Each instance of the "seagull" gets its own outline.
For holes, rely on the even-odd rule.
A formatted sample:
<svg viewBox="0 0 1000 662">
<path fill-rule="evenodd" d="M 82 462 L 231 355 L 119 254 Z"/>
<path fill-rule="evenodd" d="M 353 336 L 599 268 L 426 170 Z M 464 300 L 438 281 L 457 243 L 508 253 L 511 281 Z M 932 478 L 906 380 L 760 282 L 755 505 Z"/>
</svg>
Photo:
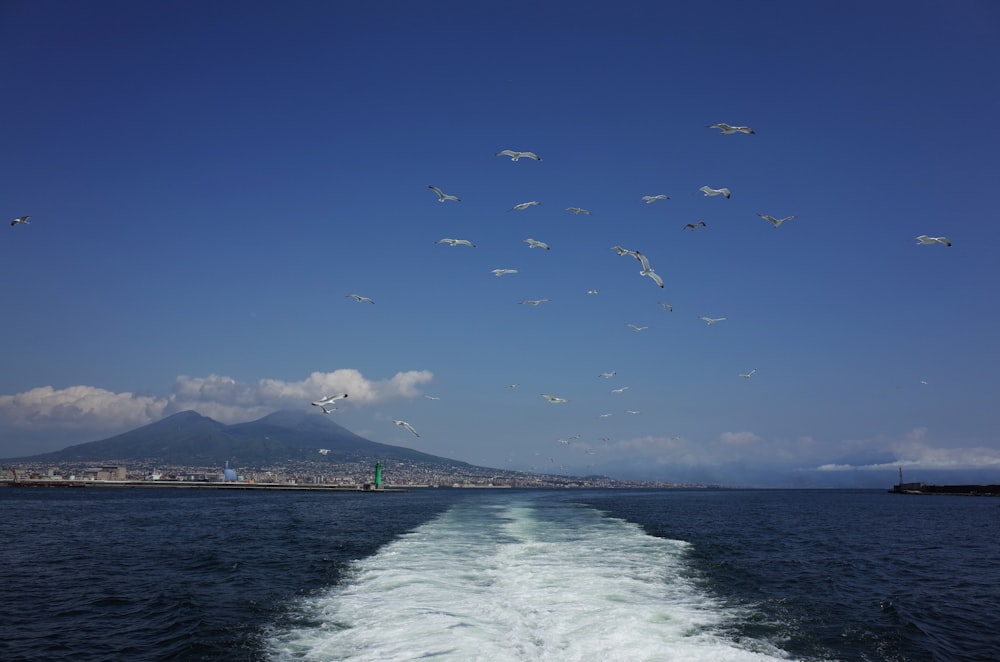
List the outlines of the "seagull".
<svg viewBox="0 0 1000 662">
<path fill-rule="evenodd" d="M 348 393 L 339 393 L 332 395 L 326 396 L 310 404 L 317 406 L 321 406 L 325 404 L 328 404 L 336 400 L 348 398 Z"/>
<path fill-rule="evenodd" d="M 10 223 L 11 226 L 15 226 L 21 224 L 30 224 L 28 220 L 31 217 L 28 215 L 26 215 L 13 219 Z"/>
<path fill-rule="evenodd" d="M 671 312 L 672 312 L 673 308 L 670 304 L 661 301 L 657 303 L 666 311 Z"/>
<path fill-rule="evenodd" d="M 669 196 L 662 194 L 657 195 L 647 195 L 642 197 L 642 200 L 648 204 L 652 204 L 654 202 L 658 200 L 670 200 Z"/>
<path fill-rule="evenodd" d="M 727 188 L 714 189 L 706 185 L 707 186 L 701 186 L 699 190 L 704 193 L 705 197 L 711 197 L 719 195 L 723 195 L 728 200 L 731 196 L 731 191 Z"/>
<path fill-rule="evenodd" d="M 700 221 L 696 223 L 688 223 L 681 229 L 690 229 L 693 231 L 700 227 L 707 227 L 707 225 L 704 221 Z"/>
<path fill-rule="evenodd" d="M 528 208 L 534 206 L 541 204 L 539 201 L 530 201 L 528 202 L 520 203 L 513 206 L 509 211 L 515 210 L 520 211 Z"/>
<path fill-rule="evenodd" d="M 518 270 L 514 269 L 495 269 L 491 271 L 498 277 L 502 276 L 506 274 L 518 273 Z"/>
<path fill-rule="evenodd" d="M 722 135 L 730 135 L 738 132 L 748 134 L 753 134 L 756 132 L 747 126 L 733 126 L 723 123 L 719 123 L 710 125 L 706 128 L 715 128 L 720 129 Z"/>
<path fill-rule="evenodd" d="M 434 191 L 438 196 L 438 202 L 444 202 L 449 200 L 458 202 L 462 201 L 458 197 L 451 195 L 446 194 L 440 189 L 434 186 L 428 186 L 428 188 Z"/>
<path fill-rule="evenodd" d="M 777 219 L 769 215 L 763 214 L 756 214 L 763 219 L 769 222 L 777 229 L 783 223 L 790 220 L 794 219 L 796 217 L 794 215 L 785 217 L 781 219 Z"/>
<path fill-rule="evenodd" d="M 924 380 L 920 380 L 920 384 L 924 385 L 928 385 L 928 381 Z"/>
<path fill-rule="evenodd" d="M 611 393 L 622 393 L 630 387 L 627 386 L 618 388 L 612 390 Z"/>
<path fill-rule="evenodd" d="M 368 302 L 374 304 L 374 302 L 371 298 L 362 296 L 357 294 L 344 295 L 349 298 L 353 298 L 357 302 Z"/>
<path fill-rule="evenodd" d="M 610 379 L 608 378 L 614 377 L 617 373 L 616 371 L 612 371 L 610 372 L 606 372 L 599 375 L 597 375 L 601 378 Z"/>
<path fill-rule="evenodd" d="M 329 454 L 330 450 L 331 449 L 318 449 L 319 454 L 324 455 L 325 455 Z"/>
<path fill-rule="evenodd" d="M 626 410 L 625 413 L 635 415 L 640 414 L 641 412 L 637 410 Z"/>
<path fill-rule="evenodd" d="M 916 237 L 918 244 L 925 245 L 932 245 L 936 243 L 939 243 L 950 247 L 953 244 L 945 237 L 932 237 L 925 235 L 921 235 Z"/>
<path fill-rule="evenodd" d="M 533 152 L 527 151 L 502 150 L 494 155 L 496 156 L 507 156 L 511 157 L 511 160 L 516 162 L 523 157 L 539 161 L 543 160 Z"/>
<path fill-rule="evenodd" d="M 577 215 L 582 214 L 587 215 L 591 215 L 591 212 L 589 210 L 578 207 L 567 207 L 566 210 L 571 212 Z"/>
<path fill-rule="evenodd" d="M 628 255 L 632 256 L 640 262 L 644 271 L 650 269 L 650 264 L 647 258 L 641 252 L 627 249 L 617 245 L 612 247 L 612 250 L 615 250 L 619 256 Z"/>
<path fill-rule="evenodd" d="M 518 303 L 533 306 L 537 306 L 544 302 L 551 301 L 544 297 L 543 299 L 533 300 L 527 300 L 521 301 Z"/>
<path fill-rule="evenodd" d="M 718 322 L 723 321 L 727 319 L 726 317 L 716 318 L 711 318 L 704 316 L 698 318 L 704 321 L 709 325 L 712 325 Z"/>
<path fill-rule="evenodd" d="M 541 394 L 548 402 L 553 404 L 564 403 L 568 402 L 568 399 L 562 398 L 547 394 Z"/>
<path fill-rule="evenodd" d="M 513 389 L 518 387 L 521 384 L 515 383 L 511 384 L 509 384 L 505 387 L 508 388 Z"/>
<path fill-rule="evenodd" d="M 460 245 L 468 246 L 474 248 L 477 246 L 471 241 L 464 239 L 443 238 L 434 242 L 436 244 L 447 244 L 453 247 Z"/>
<path fill-rule="evenodd" d="M 610 413 L 601 413 L 603 414 L 599 414 L 599 418 L 606 418 L 612 416 L 612 414 Z"/>
<path fill-rule="evenodd" d="M 585 292 L 585 294 L 590 295 L 596 295 L 599 293 L 598 290 L 594 289 L 590 289 Z"/>
<path fill-rule="evenodd" d="M 754 368 L 748 373 L 741 373 L 740 372 L 739 377 L 746 379 L 750 379 L 752 376 L 757 370 L 758 369 Z"/>
<path fill-rule="evenodd" d="M 393 420 L 393 423 L 400 427 L 402 427 L 406 429 L 415 435 L 415 436 L 420 437 L 420 436 L 417 432 L 410 424 L 405 421 L 399 420 Z"/>
<path fill-rule="evenodd" d="M 544 242 L 538 241 L 532 238 L 528 238 L 522 241 L 529 244 L 529 248 L 542 248 L 546 250 L 550 250 L 550 246 Z"/>
<path fill-rule="evenodd" d="M 440 400 L 440 397 L 437 397 L 425 394 L 424 396 L 426 399 L 435 400 Z"/>
<path fill-rule="evenodd" d="M 640 275 L 647 276 L 651 278 L 660 288 L 664 288 L 664 283 L 661 277 L 651 268 L 647 268 L 640 271 Z"/>
<path fill-rule="evenodd" d="M 628 323 L 627 326 L 636 332 L 640 332 L 644 330 L 650 328 L 647 326 L 641 326 L 641 327 L 631 323 Z"/>
</svg>

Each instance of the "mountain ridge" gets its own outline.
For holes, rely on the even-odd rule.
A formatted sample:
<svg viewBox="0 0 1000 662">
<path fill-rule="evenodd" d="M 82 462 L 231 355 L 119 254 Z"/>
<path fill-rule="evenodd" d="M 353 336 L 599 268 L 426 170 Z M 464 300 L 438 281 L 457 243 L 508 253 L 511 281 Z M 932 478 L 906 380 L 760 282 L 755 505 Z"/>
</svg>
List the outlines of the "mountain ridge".
<svg viewBox="0 0 1000 662">
<path fill-rule="evenodd" d="M 5 461 L 32 462 L 81 462 L 118 461 L 149 462 L 185 466 L 220 466 L 227 461 L 244 466 L 261 466 L 301 461 L 339 463 L 393 460 L 467 467 L 472 465 L 404 447 L 374 442 L 358 435 L 325 416 L 294 410 L 280 410 L 253 421 L 231 424 L 225 424 L 191 410 L 185 410 L 138 428 L 104 439 L 73 445 L 58 451 L 18 458 L 4 458 Z M 320 455 L 320 448 L 329 451 Z"/>
</svg>

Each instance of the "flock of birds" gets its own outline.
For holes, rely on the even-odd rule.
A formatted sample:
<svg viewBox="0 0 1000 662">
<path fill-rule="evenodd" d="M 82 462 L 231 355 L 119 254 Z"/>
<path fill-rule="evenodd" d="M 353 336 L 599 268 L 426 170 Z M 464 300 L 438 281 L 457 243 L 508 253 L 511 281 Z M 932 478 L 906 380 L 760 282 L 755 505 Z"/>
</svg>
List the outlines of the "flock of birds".
<svg viewBox="0 0 1000 662">
<path fill-rule="evenodd" d="M 640 264 L 639 275 L 650 279 L 659 288 L 664 288 L 664 281 L 641 251 L 616 245 L 611 247 L 620 257 L 632 257 Z M 505 149 L 493 154 L 499 157 L 508 157 L 514 162 L 525 159 L 541 162 L 542 158 L 534 152 Z M 718 123 L 707 126 L 725 135 L 741 134 L 754 135 L 755 131 L 749 127 Z M 732 195 L 730 188 L 704 185 L 698 189 L 705 197 L 722 197 L 728 200 Z M 323 398 L 310 404 L 320 407 L 325 415 L 337 409 L 330 404 L 339 399 L 348 397 L 345 392 Z M 461 203 L 461 197 L 446 192 L 437 186 L 431 185 L 426 188 L 436 194 L 438 203 Z M 444 237 L 433 243 L 455 247 L 477 248 L 472 240 L 449 237 Z M 758 213 L 759 217 L 778 229 L 785 223 L 795 219 L 795 214 L 779 218 L 768 214 Z M 921 235 L 916 238 L 919 245 L 941 244 L 951 246 L 951 242 L 945 237 L 935 237 Z M 549 244 L 528 236 L 523 242 L 531 249 L 551 250 Z M 512 205 L 507 211 L 519 212 L 541 204 L 537 199 Z M 671 199 L 667 194 L 644 195 L 640 199 L 648 205 Z M 566 404 L 570 399 L 543 392 L 540 396 L 552 404 Z M 419 437 L 417 430 L 408 421 L 394 419 L 392 423 Z M 726 317 L 699 316 L 700 320 L 710 326 L 726 321 Z M 520 300 L 519 304 L 536 307 L 551 300 L 547 298 Z M 497 277 L 518 273 L 518 269 L 498 268 L 491 271 Z M 564 209 L 576 215 L 591 215 L 591 211 L 581 207 L 571 206 Z M 704 221 L 685 224 L 682 229 L 694 231 L 708 226 Z M 739 379 L 749 380 L 757 373 L 757 367 L 738 374 Z M 375 303 L 371 298 L 355 294 L 348 294 L 357 302 Z M 637 333 L 650 327 L 627 323 L 628 328 Z M 609 379 L 617 375 L 616 371 L 600 373 L 599 378 Z M 659 304 L 665 311 L 672 311 L 674 306 L 660 300 Z M 628 386 L 612 389 L 612 393 L 624 393 Z M 587 295 L 598 295 L 597 289 L 586 290 Z M 569 444 L 570 440 L 559 439 L 560 443 Z M 507 388 L 517 388 L 519 384 L 510 384 Z M 634 410 L 626 410 L 631 414 L 639 414 Z M 603 413 L 601 417 L 609 417 L 611 413 Z"/>
<path fill-rule="evenodd" d="M 664 288 L 664 281 L 651 265 L 648 258 L 640 251 L 616 245 L 611 248 L 619 255 L 634 258 L 640 265 L 639 275 L 650 278 L 657 287 Z M 310 403 L 319 408 L 324 415 L 337 411 L 336 403 L 349 397 L 347 393 L 335 393 Z M 748 126 L 735 126 L 724 123 L 716 123 L 706 127 L 719 130 L 722 135 L 744 134 L 753 136 L 756 132 Z M 525 159 L 541 162 L 541 158 L 535 152 L 504 149 L 494 155 L 508 157 L 514 162 Z M 935 237 L 922 234 L 916 237 L 917 245 L 937 245 L 952 246 L 952 242 L 946 237 L 941 236 Z M 697 189 L 706 197 L 723 196 L 726 200 L 731 198 L 731 190 L 725 187 L 715 188 L 706 185 Z M 456 247 L 460 246 L 476 248 L 476 244 L 467 239 L 444 237 L 433 243 Z M 432 185 L 427 187 L 436 194 L 439 203 L 462 202 L 458 196 L 446 193 L 438 187 Z M 783 224 L 796 218 L 793 214 L 780 218 L 765 214 L 756 214 L 777 229 Z M 540 248 L 547 251 L 551 249 L 547 243 L 530 237 L 523 240 L 530 249 Z M 393 419 L 392 423 L 420 438 L 418 431 L 408 421 Z M 671 199 L 667 194 L 643 195 L 641 200 L 648 204 Z M 508 211 L 522 211 L 541 204 L 536 200 L 514 204 Z M 542 397 L 551 404 L 569 403 L 568 399 L 543 392 Z M 376 303 L 372 298 L 353 293 L 345 296 L 359 303 Z M 521 300 L 520 304 L 536 307 L 551 300 L 547 298 Z M 29 214 L 11 219 L 10 226 L 29 225 Z M 491 271 L 497 277 L 518 273 L 518 269 L 498 268 Z M 682 229 L 694 231 L 708 226 L 704 221 L 685 224 Z M 564 209 L 576 215 L 591 215 L 590 211 L 584 208 L 572 206 Z M 700 320 L 711 326 L 728 318 L 700 316 Z M 739 377 L 749 381 L 758 370 L 754 368 L 745 373 L 738 373 Z M 638 333 L 649 327 L 628 323 L 627 327 Z M 600 373 L 599 378 L 609 379 L 616 375 L 616 371 Z M 659 304 L 665 311 L 673 311 L 673 306 L 660 300 Z M 616 388 L 611 393 L 623 393 L 628 387 Z M 330 449 L 319 449 L 320 455 L 328 455 Z M 599 291 L 592 289 L 585 291 L 589 295 L 596 295 Z M 510 384 L 507 388 L 516 388 L 519 384 Z M 627 413 L 638 414 L 633 409 Z M 568 439 L 559 442 L 569 444 Z M 611 414 L 600 414 L 605 418 Z"/>
</svg>

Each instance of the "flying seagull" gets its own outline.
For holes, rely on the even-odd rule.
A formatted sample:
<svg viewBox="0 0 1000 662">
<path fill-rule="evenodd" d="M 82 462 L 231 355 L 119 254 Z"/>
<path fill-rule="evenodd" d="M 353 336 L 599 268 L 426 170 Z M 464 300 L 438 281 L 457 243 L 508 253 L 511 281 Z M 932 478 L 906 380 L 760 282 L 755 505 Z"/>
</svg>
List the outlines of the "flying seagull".
<svg viewBox="0 0 1000 662">
<path fill-rule="evenodd" d="M 634 324 L 628 322 L 627 326 L 636 332 L 640 332 L 644 330 L 650 328 L 647 326 L 638 326 Z"/>
<path fill-rule="evenodd" d="M 425 394 L 424 396 L 426 399 L 435 400 L 440 400 L 440 397 L 433 396 Z"/>
<path fill-rule="evenodd" d="M 700 227 L 707 227 L 707 225 L 704 221 L 700 221 L 696 223 L 689 223 L 685 225 L 682 229 L 690 229 L 693 231 Z"/>
<path fill-rule="evenodd" d="M 673 308 L 671 304 L 664 302 L 660 301 L 659 304 L 663 309 L 669 312 L 672 312 Z"/>
<path fill-rule="evenodd" d="M 398 426 L 406 429 L 415 435 L 415 436 L 420 437 L 416 430 L 407 422 L 402 420 L 393 420 L 393 423 Z"/>
<path fill-rule="evenodd" d="M 338 393 L 332 395 L 326 396 L 311 404 L 319 406 L 333 402 L 340 399 L 344 399 L 348 398 L 348 393 Z"/>
<path fill-rule="evenodd" d="M 664 288 L 664 283 L 661 277 L 651 268 L 647 268 L 640 271 L 640 275 L 647 276 L 651 278 L 660 288 Z"/>
<path fill-rule="evenodd" d="M 647 195 L 642 197 L 642 200 L 646 202 L 647 204 L 651 204 L 656 201 L 661 200 L 670 200 L 669 196 L 662 194 L 657 195 Z"/>
<path fill-rule="evenodd" d="M 945 237 L 932 237 L 925 235 L 921 235 L 916 237 L 918 244 L 923 245 L 932 245 L 936 243 L 939 243 L 950 247 L 953 244 Z"/>
<path fill-rule="evenodd" d="M 758 369 L 754 368 L 748 373 L 741 373 L 740 372 L 739 377 L 746 379 L 750 379 L 752 376 L 757 370 Z"/>
<path fill-rule="evenodd" d="M 26 215 L 13 219 L 10 223 L 11 226 L 15 226 L 21 224 L 30 224 L 28 220 L 31 216 Z"/>
<path fill-rule="evenodd" d="M 763 214 L 756 214 L 763 219 L 769 222 L 777 229 L 783 223 L 790 220 L 797 218 L 793 215 L 778 219 L 769 215 Z"/>
<path fill-rule="evenodd" d="M 609 379 L 609 378 L 613 377 L 617 374 L 616 371 L 614 371 L 602 373 L 598 376 L 601 378 Z"/>
<path fill-rule="evenodd" d="M 518 303 L 533 306 L 537 306 L 544 302 L 551 301 L 544 297 L 543 299 L 531 300 L 527 300 L 521 301 Z"/>
<path fill-rule="evenodd" d="M 587 215 L 591 215 L 591 212 L 589 210 L 578 207 L 567 207 L 566 210 L 571 212 L 577 215 L 582 214 Z"/>
<path fill-rule="evenodd" d="M 731 193 L 729 189 L 725 188 L 714 189 L 707 186 L 702 186 L 699 190 L 704 193 L 705 197 L 711 197 L 715 196 L 722 195 L 727 199 L 731 198 Z"/>
<path fill-rule="evenodd" d="M 324 455 L 325 455 L 329 454 L 330 450 L 331 449 L 318 449 L 319 454 Z"/>
<path fill-rule="evenodd" d="M 709 325 L 712 325 L 718 322 L 723 321 L 727 319 L 726 317 L 716 318 L 711 318 L 704 316 L 698 318 L 704 321 Z"/>
<path fill-rule="evenodd" d="M 529 248 L 542 248 L 546 250 L 550 250 L 550 246 L 543 242 L 536 240 L 532 238 L 527 238 L 522 242 L 529 244 Z"/>
<path fill-rule="evenodd" d="M 585 292 L 585 294 L 590 295 L 595 295 L 599 294 L 599 291 L 595 289 L 590 289 Z"/>
<path fill-rule="evenodd" d="M 436 244 L 447 244 L 452 247 L 460 245 L 468 246 L 474 248 L 477 246 L 469 240 L 463 239 L 443 238 L 434 242 Z"/>
<path fill-rule="evenodd" d="M 494 155 L 496 156 L 507 156 L 511 157 L 511 160 L 516 162 L 523 157 L 539 161 L 543 160 L 533 152 L 527 151 L 502 150 Z"/>
<path fill-rule="evenodd" d="M 549 403 L 553 403 L 555 404 L 568 402 L 568 399 L 562 398 L 547 394 L 541 394 Z"/>
<path fill-rule="evenodd" d="M 451 195 L 446 194 L 440 189 L 434 186 L 428 186 L 428 188 L 435 192 L 438 196 L 438 202 L 444 202 L 449 200 L 458 202 L 462 201 L 458 197 Z"/>
<path fill-rule="evenodd" d="M 718 123 L 716 124 L 710 125 L 706 128 L 715 128 L 720 130 L 722 135 L 728 135 L 737 133 L 752 134 L 756 132 L 747 126 L 733 126 L 723 123 Z"/>
<path fill-rule="evenodd" d="M 626 386 L 614 389 L 611 390 L 611 393 L 622 393 L 630 387 L 627 386 Z"/>
<path fill-rule="evenodd" d="M 363 296 L 356 294 L 350 294 L 345 296 L 353 299 L 357 302 L 368 302 L 374 304 L 375 302 L 371 298 Z"/>
<path fill-rule="evenodd" d="M 521 211 L 533 206 L 539 205 L 541 203 L 538 201 L 531 201 L 527 202 L 521 203 L 515 205 L 507 211 L 512 211 L 514 210 Z"/>
<path fill-rule="evenodd" d="M 650 264 L 647 258 L 641 252 L 627 249 L 617 245 L 612 247 L 612 250 L 615 250 L 619 256 L 630 255 L 639 261 L 642 266 L 644 271 L 650 269 Z"/>
<path fill-rule="evenodd" d="M 508 274 L 518 273 L 518 270 L 514 269 L 495 269 L 491 272 L 498 277 Z"/>
</svg>

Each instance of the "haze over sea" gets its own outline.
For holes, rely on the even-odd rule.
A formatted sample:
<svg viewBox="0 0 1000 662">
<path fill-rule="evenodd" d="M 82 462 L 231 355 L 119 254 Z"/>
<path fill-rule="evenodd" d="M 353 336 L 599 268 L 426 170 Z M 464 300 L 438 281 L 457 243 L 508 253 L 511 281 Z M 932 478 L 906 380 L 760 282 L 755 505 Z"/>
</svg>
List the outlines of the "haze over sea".
<svg viewBox="0 0 1000 662">
<path fill-rule="evenodd" d="M 616 491 L 418 490 L 402 493 L 275 493 L 184 490 L 13 488 L 0 491 L 0 563 L 5 569 L 7 599 L 0 603 L 0 660 L 25 660 L 630 660 L 994 660 L 1000 653 L 994 617 L 1000 610 L 997 499 L 902 496 L 879 491 L 781 490 Z"/>
</svg>

